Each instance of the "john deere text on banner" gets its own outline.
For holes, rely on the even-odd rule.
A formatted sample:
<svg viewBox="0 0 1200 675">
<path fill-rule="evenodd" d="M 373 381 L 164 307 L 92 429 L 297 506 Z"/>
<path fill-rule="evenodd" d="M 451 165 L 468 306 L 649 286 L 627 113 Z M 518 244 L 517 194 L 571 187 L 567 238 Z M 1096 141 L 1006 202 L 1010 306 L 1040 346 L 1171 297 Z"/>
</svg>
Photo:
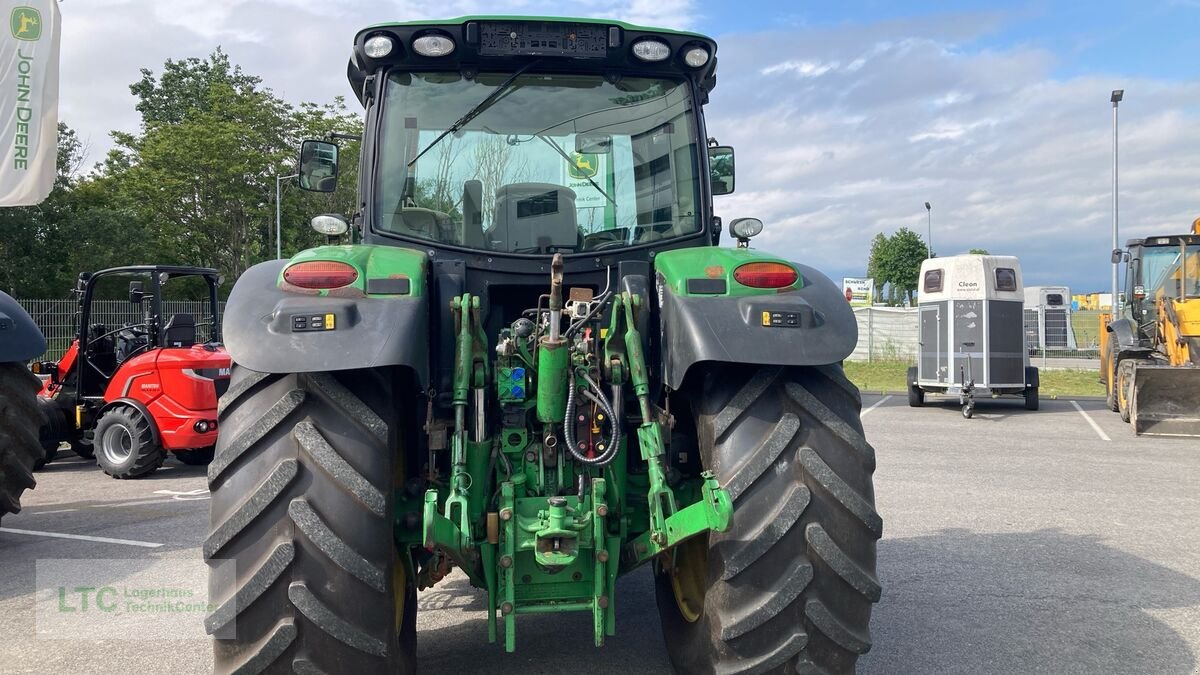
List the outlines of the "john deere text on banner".
<svg viewBox="0 0 1200 675">
<path fill-rule="evenodd" d="M 50 192 L 56 175 L 58 82 L 60 29 L 60 14 L 55 0 L 18 0 L 3 11 L 8 27 L 0 32 L 0 206 L 25 206 L 40 203 Z"/>
</svg>

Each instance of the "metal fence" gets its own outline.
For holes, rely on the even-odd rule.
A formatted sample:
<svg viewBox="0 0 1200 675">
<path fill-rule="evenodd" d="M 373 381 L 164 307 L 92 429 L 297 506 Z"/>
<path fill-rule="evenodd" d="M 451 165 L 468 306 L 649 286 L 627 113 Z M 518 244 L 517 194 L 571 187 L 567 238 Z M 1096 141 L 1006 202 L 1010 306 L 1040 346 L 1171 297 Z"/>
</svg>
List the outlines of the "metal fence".
<svg viewBox="0 0 1200 675">
<path fill-rule="evenodd" d="M 1031 365 L 1047 368 L 1092 369 L 1098 368 L 1098 313 L 1090 312 L 1059 313 L 1048 312 L 1045 316 L 1045 339 L 1043 339 L 1042 320 L 1036 310 L 1026 309 L 1025 324 L 1026 345 Z M 869 307 L 854 309 L 859 331 L 858 344 L 848 360 L 855 361 L 903 361 L 915 365 L 918 348 L 918 308 Z"/>
<path fill-rule="evenodd" d="M 79 328 L 79 306 L 75 299 L 19 299 L 18 301 L 31 316 L 47 340 L 47 349 L 42 359 L 57 361 L 77 336 Z M 126 324 L 141 324 L 144 320 L 143 308 L 123 300 L 97 300 L 92 303 L 89 320 L 90 324 L 103 324 L 108 331 Z M 196 320 L 197 341 L 207 342 L 211 336 L 208 301 L 190 301 L 164 300 L 162 309 L 165 322 L 173 314 L 192 314 Z M 219 312 L 223 315 L 224 303 L 219 303 Z"/>
</svg>

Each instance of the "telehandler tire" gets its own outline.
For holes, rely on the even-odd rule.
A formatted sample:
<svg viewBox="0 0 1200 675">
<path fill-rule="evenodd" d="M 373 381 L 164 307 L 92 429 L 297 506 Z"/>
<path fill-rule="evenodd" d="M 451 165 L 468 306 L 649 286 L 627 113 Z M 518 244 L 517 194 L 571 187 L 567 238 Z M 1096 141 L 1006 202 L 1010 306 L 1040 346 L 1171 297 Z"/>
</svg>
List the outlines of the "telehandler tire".
<svg viewBox="0 0 1200 675">
<path fill-rule="evenodd" d="M 121 479 L 139 478 L 157 470 L 165 461 L 165 451 L 155 439 L 152 427 L 153 422 L 132 406 L 122 405 L 111 409 L 103 414 L 96 425 L 94 433 L 97 463 L 105 473 L 114 478 Z"/>
<path fill-rule="evenodd" d="M 36 463 L 44 457 L 44 450 L 39 440 L 39 430 L 46 421 L 38 403 L 37 393 L 41 386 L 40 380 L 21 363 L 0 363 L 0 517 L 7 513 L 18 513 L 21 509 L 20 498 L 23 492 L 34 487 L 37 483 L 32 473 Z"/>
<path fill-rule="evenodd" d="M 234 365 L 229 388 L 218 406 L 220 430 L 215 457 L 208 470 L 211 497 L 210 532 L 202 548 L 210 568 L 210 599 L 219 608 L 206 619 L 206 628 L 214 637 L 214 670 L 217 674 L 239 672 L 411 673 L 415 671 L 416 596 L 415 583 L 394 542 L 392 510 L 401 417 L 389 371 L 369 370 L 295 374 L 264 374 Z M 223 560 L 235 561 L 235 580 L 220 572 Z"/>
<path fill-rule="evenodd" d="M 859 418 L 860 394 L 837 365 L 801 368 L 722 366 L 709 369 L 689 402 L 695 415 L 700 457 L 734 499 L 734 516 L 728 532 L 710 534 L 703 574 L 706 587 L 702 601 L 685 602 L 677 589 L 698 572 L 678 567 L 697 558 L 680 550 L 674 571 L 659 568 L 656 580 L 659 611 L 669 654 L 677 673 L 850 673 L 871 644 L 869 621 L 872 605 L 880 599 L 881 587 L 875 576 L 876 542 L 882 534 L 882 522 L 874 507 L 872 476 L 875 466 L 874 450 L 864 438 Z"/>
</svg>

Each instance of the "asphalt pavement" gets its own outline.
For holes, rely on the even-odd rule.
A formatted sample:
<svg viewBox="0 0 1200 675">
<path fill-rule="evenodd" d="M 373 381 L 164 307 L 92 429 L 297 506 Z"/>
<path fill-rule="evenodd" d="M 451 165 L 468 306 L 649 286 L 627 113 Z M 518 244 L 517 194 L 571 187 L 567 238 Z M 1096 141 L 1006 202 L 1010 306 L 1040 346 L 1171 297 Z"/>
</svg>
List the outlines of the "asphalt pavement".
<svg viewBox="0 0 1200 675">
<path fill-rule="evenodd" d="M 886 528 L 879 544 L 878 576 L 885 589 L 871 624 L 875 648 L 860 660 L 860 673 L 1196 673 L 1200 634 L 1200 503 L 1195 493 L 1200 467 L 1200 442 L 1178 439 L 1138 438 L 1097 400 L 1045 401 L 1040 412 L 1025 412 L 1018 401 L 981 401 L 973 420 L 964 420 L 953 403 L 909 409 L 903 396 L 866 396 L 863 421 L 878 456 L 875 494 Z M 208 517 L 204 469 L 171 462 L 147 479 L 117 482 L 68 451 L 38 475 L 39 486 L 24 497 L 25 511 L 3 518 L 0 538 L 0 672 L 211 672 L 209 641 L 186 629 L 169 639 L 113 635 L 111 626 L 48 633 L 35 604 L 35 564 L 52 560 L 126 560 L 143 574 L 159 570 L 165 585 L 197 583 L 177 576 L 203 573 L 198 563 Z M 642 570 L 621 581 L 617 594 L 618 634 L 602 649 L 593 648 L 588 615 L 520 616 L 515 655 L 487 643 L 483 596 L 457 574 L 419 596 L 418 649 L 421 671 L 521 673 L 669 672 L 649 575 Z"/>
</svg>

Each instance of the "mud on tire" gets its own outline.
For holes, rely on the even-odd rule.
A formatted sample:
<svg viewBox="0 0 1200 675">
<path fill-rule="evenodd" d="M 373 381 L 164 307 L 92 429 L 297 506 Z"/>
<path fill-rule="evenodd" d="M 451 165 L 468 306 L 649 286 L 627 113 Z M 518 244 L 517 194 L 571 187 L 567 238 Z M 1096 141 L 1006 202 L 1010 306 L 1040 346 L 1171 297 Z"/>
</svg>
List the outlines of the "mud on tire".
<svg viewBox="0 0 1200 675">
<path fill-rule="evenodd" d="M 210 567 L 210 596 L 218 608 L 206 621 L 206 629 L 214 636 L 215 672 L 343 672 L 347 673 L 408 672 L 414 671 L 416 593 L 393 543 L 392 519 L 394 459 L 400 417 L 389 377 L 380 371 L 272 375 L 234 366 L 229 389 L 220 401 L 218 446 L 208 472 L 212 497 L 209 535 L 202 549 Z M 236 580 L 220 573 L 219 562 L 230 558 L 236 563 Z"/>
<path fill-rule="evenodd" d="M 7 513 L 17 513 L 21 510 L 20 498 L 23 492 L 34 487 L 36 483 L 32 472 L 36 463 L 44 458 L 45 452 L 39 439 L 39 431 L 46 421 L 37 401 L 37 393 L 41 386 L 38 379 L 21 363 L 0 363 L 0 517 Z"/>
<path fill-rule="evenodd" d="M 690 396 L 702 457 L 733 497 L 735 511 L 730 531 L 711 535 L 707 561 L 707 589 L 701 614 L 689 623 L 678 608 L 667 572 L 658 573 L 656 580 L 660 616 L 673 665 L 681 673 L 736 673 L 853 672 L 857 658 L 870 648 L 869 619 L 873 603 L 880 599 L 881 588 L 875 573 L 876 547 L 883 525 L 875 509 L 872 482 L 875 461 L 873 448 L 865 440 L 859 418 L 861 404 L 858 390 L 846 380 L 840 367 L 800 368 L 725 366 L 709 370 L 701 380 L 690 381 L 699 390 Z"/>
</svg>

